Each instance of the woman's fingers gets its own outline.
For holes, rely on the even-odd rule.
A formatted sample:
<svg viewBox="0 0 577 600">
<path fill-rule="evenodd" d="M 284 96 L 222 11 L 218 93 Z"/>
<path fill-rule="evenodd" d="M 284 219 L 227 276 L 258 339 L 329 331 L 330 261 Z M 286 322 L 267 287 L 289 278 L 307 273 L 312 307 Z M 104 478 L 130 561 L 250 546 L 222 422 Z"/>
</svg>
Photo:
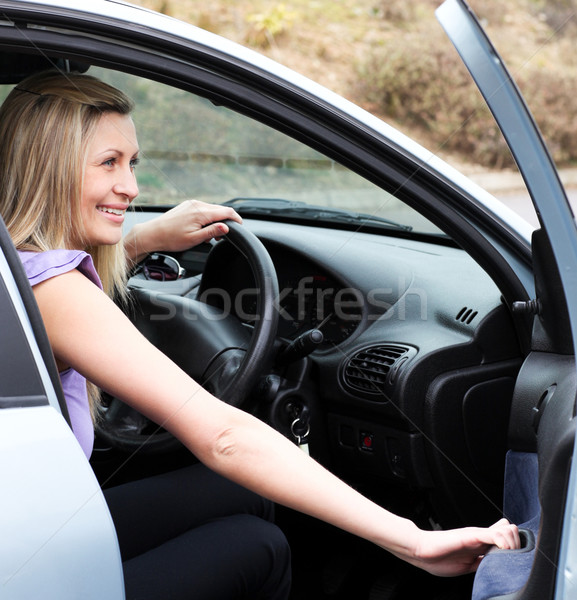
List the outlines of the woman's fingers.
<svg viewBox="0 0 577 600">
<path fill-rule="evenodd" d="M 520 546 L 520 537 L 518 528 L 515 524 L 510 524 L 507 519 L 501 519 L 489 528 L 494 537 L 494 545 L 501 549 L 518 549 Z"/>
</svg>

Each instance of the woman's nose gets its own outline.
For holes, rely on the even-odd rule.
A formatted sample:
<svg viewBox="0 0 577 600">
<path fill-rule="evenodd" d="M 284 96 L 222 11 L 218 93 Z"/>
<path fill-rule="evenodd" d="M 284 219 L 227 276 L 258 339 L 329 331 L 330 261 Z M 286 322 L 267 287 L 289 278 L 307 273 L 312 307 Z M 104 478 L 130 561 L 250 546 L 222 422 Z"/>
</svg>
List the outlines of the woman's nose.
<svg viewBox="0 0 577 600">
<path fill-rule="evenodd" d="M 126 196 L 131 201 L 135 199 L 139 192 L 134 169 L 132 167 L 122 170 L 122 176 L 114 186 L 114 192 L 120 195 Z"/>
</svg>

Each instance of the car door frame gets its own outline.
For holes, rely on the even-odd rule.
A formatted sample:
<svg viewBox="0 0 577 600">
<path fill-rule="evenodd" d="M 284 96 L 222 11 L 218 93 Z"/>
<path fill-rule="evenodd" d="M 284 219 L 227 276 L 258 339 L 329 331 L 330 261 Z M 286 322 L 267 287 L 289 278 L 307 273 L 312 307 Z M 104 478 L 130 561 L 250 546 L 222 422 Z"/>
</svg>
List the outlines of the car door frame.
<svg viewBox="0 0 577 600">
<path fill-rule="evenodd" d="M 533 239 L 537 246 L 548 245 L 548 268 L 539 270 L 536 288 L 544 294 L 549 286 L 565 297 L 554 299 L 560 309 L 555 327 L 569 327 L 572 340 L 570 349 L 538 327 L 539 313 L 535 315 L 532 344 L 558 356 L 574 355 L 577 338 L 577 228 L 573 214 L 551 156 L 532 116 L 507 68 L 465 0 L 446 0 L 437 11 L 437 16 L 478 86 L 510 147 L 534 204 L 543 233 Z M 564 512 L 562 517 L 543 515 L 533 572 L 538 572 L 542 577 L 530 579 L 520 598 L 531 597 L 563 599 L 574 597 L 575 589 L 574 579 L 571 575 L 577 564 L 577 450 L 575 443 L 575 413 L 573 388 L 570 406 L 556 406 L 555 397 L 545 406 L 535 407 L 540 420 L 545 413 L 547 422 L 558 422 L 557 429 L 551 424 L 553 433 L 558 432 L 554 440 L 545 427 L 539 426 L 539 452 L 541 467 L 539 494 L 543 508 L 555 502 L 553 495 L 565 493 Z"/>
<path fill-rule="evenodd" d="M 72 432 L 55 365 L 34 296 L 5 226 L 0 218 L 0 324 L 4 341 L 0 347 L 0 478 L 2 485 L 0 500 L 0 586 L 4 598 L 50 597 L 64 600 L 109 598 L 119 600 L 124 598 L 122 567 L 116 533 L 103 495 L 89 463 Z"/>
</svg>

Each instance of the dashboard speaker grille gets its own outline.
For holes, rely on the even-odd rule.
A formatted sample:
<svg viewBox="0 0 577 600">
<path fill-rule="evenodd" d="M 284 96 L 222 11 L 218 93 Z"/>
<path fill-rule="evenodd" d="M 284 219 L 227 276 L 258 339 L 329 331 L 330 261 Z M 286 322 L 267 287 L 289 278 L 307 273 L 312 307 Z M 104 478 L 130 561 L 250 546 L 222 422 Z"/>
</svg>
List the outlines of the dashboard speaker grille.
<svg viewBox="0 0 577 600">
<path fill-rule="evenodd" d="M 349 359 L 344 367 L 343 378 L 345 385 L 352 390 L 361 392 L 365 395 L 382 395 L 385 391 L 385 385 L 392 382 L 392 376 L 396 374 L 401 364 L 405 362 L 411 352 L 410 348 L 398 345 L 387 344 L 366 348 L 358 352 Z"/>
<path fill-rule="evenodd" d="M 479 312 L 467 307 L 463 307 L 456 316 L 456 320 L 467 324 L 471 324 L 472 322 L 478 314 Z"/>
</svg>

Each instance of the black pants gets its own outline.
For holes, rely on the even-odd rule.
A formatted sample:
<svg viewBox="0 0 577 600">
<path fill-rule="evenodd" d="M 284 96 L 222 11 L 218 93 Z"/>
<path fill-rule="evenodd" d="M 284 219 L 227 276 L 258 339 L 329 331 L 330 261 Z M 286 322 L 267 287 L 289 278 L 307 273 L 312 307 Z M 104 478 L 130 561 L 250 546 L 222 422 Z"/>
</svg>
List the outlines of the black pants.
<svg viewBox="0 0 577 600">
<path fill-rule="evenodd" d="M 217 475 L 200 464 L 178 471 L 118 486 L 104 492 L 117 531 L 123 563 L 127 600 L 231 600 L 235 599 L 258 600 L 286 600 L 290 589 L 290 551 L 284 535 L 273 523 L 273 505 L 259 496 Z"/>
</svg>

